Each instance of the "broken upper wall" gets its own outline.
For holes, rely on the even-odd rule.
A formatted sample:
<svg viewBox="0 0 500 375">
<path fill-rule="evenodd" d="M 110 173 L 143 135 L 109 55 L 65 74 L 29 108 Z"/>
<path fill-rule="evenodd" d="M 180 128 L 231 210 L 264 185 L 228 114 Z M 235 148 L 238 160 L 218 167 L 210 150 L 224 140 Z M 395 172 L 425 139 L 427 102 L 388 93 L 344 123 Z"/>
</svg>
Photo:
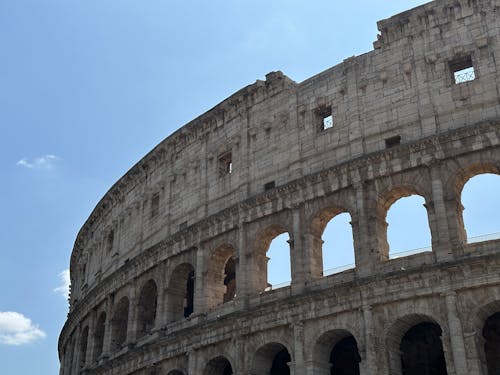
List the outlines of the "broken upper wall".
<svg viewBox="0 0 500 375">
<path fill-rule="evenodd" d="M 151 246 L 225 209 L 265 191 L 266 186 L 278 186 L 307 175 L 378 152 L 401 143 L 410 143 L 434 134 L 499 117 L 498 78 L 496 59 L 499 52 L 498 37 L 499 30 L 498 1 L 436 1 L 379 22 L 380 36 L 373 51 L 350 59 L 297 85 L 280 72 L 269 73 L 265 79 L 242 89 L 209 111 L 178 130 L 158 145 L 113 186 L 97 206 L 79 233 L 72 256 L 72 300 L 87 293 L 102 279 Z M 474 66 L 475 79 L 456 85 L 452 70 L 468 62 Z M 324 128 L 324 119 L 331 115 L 331 127 Z"/>
</svg>

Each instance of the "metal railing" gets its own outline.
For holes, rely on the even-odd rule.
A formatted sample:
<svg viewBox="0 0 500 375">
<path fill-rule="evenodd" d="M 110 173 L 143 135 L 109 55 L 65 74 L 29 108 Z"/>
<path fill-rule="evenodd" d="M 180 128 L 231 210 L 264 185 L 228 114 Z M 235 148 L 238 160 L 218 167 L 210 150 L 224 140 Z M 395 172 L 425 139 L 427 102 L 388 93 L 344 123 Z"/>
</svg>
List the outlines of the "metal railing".
<svg viewBox="0 0 500 375">
<path fill-rule="evenodd" d="M 473 68 L 467 68 L 465 69 L 464 69 L 454 73 L 454 76 L 455 84 L 458 84 L 474 80 L 476 78 L 475 76 L 475 72 Z"/>
<path fill-rule="evenodd" d="M 433 247 L 429 246 L 425 247 L 402 251 L 395 252 L 390 254 L 390 259 L 396 259 L 420 253 L 428 252 L 432 252 L 432 248 Z M 467 244 L 496 240 L 500 240 L 500 232 L 471 237 L 467 239 Z M 351 263 L 333 268 L 327 269 L 323 271 L 323 276 L 328 276 L 343 272 L 355 268 L 355 264 Z M 268 291 L 274 290 L 286 287 L 291 285 L 291 281 L 288 281 L 273 285 L 265 290 Z"/>
</svg>

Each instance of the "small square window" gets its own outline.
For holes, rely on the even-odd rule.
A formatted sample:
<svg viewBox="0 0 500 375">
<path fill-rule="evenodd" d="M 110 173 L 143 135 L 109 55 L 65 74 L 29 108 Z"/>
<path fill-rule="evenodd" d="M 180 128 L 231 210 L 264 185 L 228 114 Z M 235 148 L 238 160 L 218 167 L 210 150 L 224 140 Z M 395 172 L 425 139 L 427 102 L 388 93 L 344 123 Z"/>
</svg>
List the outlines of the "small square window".
<svg viewBox="0 0 500 375">
<path fill-rule="evenodd" d="M 400 144 L 401 140 L 401 136 L 400 135 L 396 135 L 398 136 L 395 136 L 385 139 L 385 144 L 386 148 L 391 148 L 396 146 Z"/>
<path fill-rule="evenodd" d="M 108 253 L 113 249 L 114 243 L 114 230 L 110 230 L 107 237 L 106 249 Z"/>
<path fill-rule="evenodd" d="M 450 71 L 452 75 L 452 81 L 454 84 L 458 84 L 466 82 L 473 81 L 476 77 L 476 75 L 471 56 L 470 55 L 465 57 L 459 58 L 454 60 L 449 63 Z"/>
<path fill-rule="evenodd" d="M 332 128 L 333 128 L 333 118 L 332 114 L 330 114 L 328 115 L 323 117 L 322 122 L 322 130 L 326 130 Z"/>
<path fill-rule="evenodd" d="M 227 152 L 219 157 L 218 161 L 219 173 L 221 177 L 232 173 L 233 169 L 232 156 L 231 152 Z"/>
<path fill-rule="evenodd" d="M 179 230 L 183 230 L 187 228 L 188 223 L 189 222 L 185 221 L 179 224 Z"/>
<path fill-rule="evenodd" d="M 275 181 L 273 181 L 266 183 L 264 186 L 264 191 L 268 191 L 274 189 L 275 187 Z"/>
</svg>

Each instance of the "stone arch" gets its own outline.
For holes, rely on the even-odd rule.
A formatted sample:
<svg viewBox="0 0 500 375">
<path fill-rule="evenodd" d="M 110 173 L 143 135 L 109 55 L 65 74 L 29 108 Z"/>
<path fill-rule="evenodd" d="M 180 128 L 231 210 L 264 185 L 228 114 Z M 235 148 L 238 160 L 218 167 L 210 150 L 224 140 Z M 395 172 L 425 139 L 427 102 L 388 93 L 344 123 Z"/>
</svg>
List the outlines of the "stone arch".
<svg viewBox="0 0 500 375">
<path fill-rule="evenodd" d="M 427 220 L 431 241 L 432 244 L 434 238 L 435 228 L 431 224 L 434 220 L 432 219 L 433 213 L 429 211 L 430 203 L 429 194 L 423 189 L 415 185 L 400 185 L 391 188 L 382 193 L 377 204 L 375 226 L 376 224 L 376 233 L 379 243 L 379 247 L 383 260 L 388 260 L 390 250 L 387 233 L 388 226 L 387 219 L 387 215 L 391 207 L 400 199 L 416 195 L 424 199 L 424 206 L 426 210 Z"/>
<path fill-rule="evenodd" d="M 220 245 L 212 252 L 209 260 L 208 261 L 208 270 L 206 278 L 206 304 L 208 308 L 211 308 L 229 301 L 233 299 L 236 293 L 236 251 L 234 246 L 225 242 L 224 244 Z"/>
<path fill-rule="evenodd" d="M 289 363 L 292 361 L 290 352 L 288 351 L 287 347 L 280 343 L 276 342 L 271 342 L 260 347 L 254 355 L 250 373 L 252 375 L 290 375 L 290 370 Z"/>
<path fill-rule="evenodd" d="M 350 331 L 343 329 L 335 329 L 324 333 L 319 337 L 314 345 L 312 359 L 313 373 L 319 375 L 359 375 L 359 364 L 361 361 L 357 341 L 354 336 Z"/>
<path fill-rule="evenodd" d="M 194 310 L 194 291 L 195 269 L 190 263 L 182 263 L 175 268 L 170 277 L 167 290 L 167 320 L 170 322 L 177 321 L 190 316 Z"/>
<path fill-rule="evenodd" d="M 232 364 L 226 357 L 222 356 L 218 356 L 210 360 L 207 364 L 203 373 L 203 375 L 231 375 L 234 373 Z"/>
<path fill-rule="evenodd" d="M 477 303 L 481 306 L 477 309 L 472 309 L 467 317 L 466 322 L 470 322 L 469 328 L 474 335 L 473 339 L 475 348 L 475 353 L 480 363 L 480 366 L 483 374 L 488 374 L 492 373 L 495 374 L 495 372 L 491 372 L 488 368 L 489 363 L 488 359 L 486 344 L 488 340 L 484 334 L 484 332 L 487 320 L 500 312 L 500 299 L 489 299 L 489 301 L 484 301 Z M 497 350 L 500 348 L 498 345 Z M 497 367 L 496 371 L 498 371 Z"/>
<path fill-rule="evenodd" d="M 136 338 L 138 339 L 151 332 L 155 325 L 156 315 L 157 312 L 158 296 L 157 284 L 153 279 L 149 279 L 142 287 L 139 293 L 137 303 L 137 323 Z"/>
<path fill-rule="evenodd" d="M 119 301 L 114 308 L 113 315 L 110 322 L 111 330 L 111 345 L 110 350 L 115 351 L 121 348 L 121 347 L 125 342 L 127 338 L 128 323 L 129 313 L 129 299 L 126 297 L 122 297 Z"/>
<path fill-rule="evenodd" d="M 255 237 L 256 239 L 254 243 L 252 256 L 253 260 L 253 274 L 256 292 L 257 291 L 261 292 L 271 287 L 269 280 L 269 276 L 268 263 L 270 259 L 267 254 L 274 239 L 283 234 L 288 233 L 289 237 L 288 243 L 291 244 L 291 232 L 283 225 L 275 223 L 271 223 L 258 232 Z M 291 260 L 291 246 L 289 246 L 289 253 L 285 255 Z M 290 273 L 293 278 L 293 274 L 291 271 L 292 266 L 290 264 Z"/>
<path fill-rule="evenodd" d="M 466 219 L 464 216 L 464 211 L 468 208 L 465 204 L 463 194 L 466 187 L 471 181 L 477 177 L 487 175 L 495 175 L 499 181 L 500 179 L 500 165 L 498 166 L 492 163 L 484 163 L 472 165 L 462 170 L 458 173 L 455 181 L 454 192 L 460 201 L 457 203 L 458 217 L 458 228 L 461 240 L 467 244 L 470 233 L 470 230 L 468 234 Z M 487 194 L 484 199 L 491 198 Z M 485 214 L 482 211 L 481 214 Z"/>
<path fill-rule="evenodd" d="M 94 336 L 94 360 L 98 360 L 101 355 L 103 351 L 104 338 L 106 326 L 106 313 L 102 311 L 97 320 L 96 325 Z"/>
<path fill-rule="evenodd" d="M 185 373 L 180 370 L 172 370 L 168 372 L 167 375 L 185 375 L 183 374 Z"/>
<path fill-rule="evenodd" d="M 324 241 L 323 236 L 328 225 L 336 218 L 340 215 L 345 214 L 349 215 L 349 224 L 352 220 L 352 215 L 350 211 L 342 206 L 334 205 L 330 205 L 321 209 L 311 218 L 310 223 L 308 243 L 311 249 L 312 256 L 316 259 L 312 260 L 313 269 L 320 268 L 322 271 L 322 275 L 325 276 L 325 271 L 326 269 L 324 261 Z M 352 253 L 354 259 L 354 240 L 352 226 L 349 232 L 344 235 L 349 236 L 352 241 Z"/>
<path fill-rule="evenodd" d="M 386 344 L 388 359 L 389 370 L 391 374 L 398 375 L 417 375 L 424 373 L 431 375 L 446 375 L 446 363 L 442 339 L 442 329 L 440 324 L 434 319 L 427 315 L 411 314 L 400 318 L 393 323 L 386 334 Z M 430 366 L 436 366 L 438 372 L 418 372 L 422 366 L 428 366 L 427 371 Z M 420 358 L 421 362 L 415 363 L 415 357 Z M 414 355 L 418 350 L 418 356 Z"/>
<path fill-rule="evenodd" d="M 86 365 L 86 361 L 88 342 L 89 331 L 89 327 L 88 325 L 83 328 L 80 338 L 79 351 L 80 349 L 79 358 L 79 367 L 83 367 Z"/>
<path fill-rule="evenodd" d="M 445 199 L 455 204 L 448 209 L 454 209 L 453 216 L 456 223 L 458 238 L 461 244 L 467 244 L 467 234 L 463 217 L 463 213 L 464 207 L 462 203 L 462 196 L 463 188 L 470 179 L 481 174 L 493 174 L 500 175 L 500 161 L 486 155 L 479 154 L 474 157 L 479 160 L 475 162 L 471 163 L 469 158 L 457 158 L 447 165 L 449 178 L 445 181 L 444 186 L 446 193 Z M 448 215 L 453 214 L 449 212 Z"/>
</svg>

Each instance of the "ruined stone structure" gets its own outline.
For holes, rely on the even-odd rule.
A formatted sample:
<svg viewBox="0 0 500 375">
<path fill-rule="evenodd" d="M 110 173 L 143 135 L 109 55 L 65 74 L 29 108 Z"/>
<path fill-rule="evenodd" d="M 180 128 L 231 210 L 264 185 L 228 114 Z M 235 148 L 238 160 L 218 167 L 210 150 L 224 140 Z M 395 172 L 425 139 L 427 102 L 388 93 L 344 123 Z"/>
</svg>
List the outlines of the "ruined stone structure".
<svg viewBox="0 0 500 375">
<path fill-rule="evenodd" d="M 432 2 L 379 22 L 380 34 L 371 52 L 349 59 L 299 84 L 277 71 L 244 88 L 168 137 L 127 172 L 102 198 L 79 233 L 72 253 L 70 311 L 58 343 L 62 374 L 214 375 L 243 374 L 371 374 L 419 375 L 426 374 L 500 374 L 500 239 L 468 244 L 462 216 L 461 189 L 470 178 L 481 173 L 500 173 L 500 76 L 496 62 L 500 60 L 500 0 L 443 0 Z M 433 250 L 390 260 L 385 213 L 395 201 L 414 193 L 425 199 Z M 321 236 L 328 220 L 345 211 L 351 216 L 356 268 L 323 277 Z M 291 286 L 268 290 L 266 250 L 273 238 L 286 231 L 290 236 Z"/>
</svg>

